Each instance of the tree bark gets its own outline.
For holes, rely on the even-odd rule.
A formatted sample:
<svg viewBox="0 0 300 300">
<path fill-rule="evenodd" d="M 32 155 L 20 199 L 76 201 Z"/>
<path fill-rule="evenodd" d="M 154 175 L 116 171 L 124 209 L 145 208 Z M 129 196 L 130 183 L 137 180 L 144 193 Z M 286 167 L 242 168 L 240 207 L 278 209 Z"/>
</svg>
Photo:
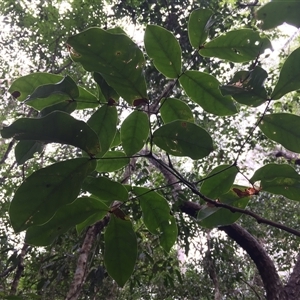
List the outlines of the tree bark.
<svg viewBox="0 0 300 300">
<path fill-rule="evenodd" d="M 109 220 L 109 216 L 105 216 L 103 220 L 99 221 L 88 229 L 83 243 L 81 248 L 79 257 L 77 263 L 77 265 L 72 284 L 71 283 L 70 288 L 65 300 L 77 300 L 80 294 L 87 275 L 87 263 L 88 257 L 94 241 L 98 233 L 107 225 Z"/>
<path fill-rule="evenodd" d="M 284 293 L 285 299 L 294 300 L 298 300 L 300 297 L 300 253 L 298 253 L 297 260 L 292 273 L 287 283 L 284 288 Z"/>
<path fill-rule="evenodd" d="M 238 224 L 231 224 L 233 225 L 219 227 L 221 228 L 218 229 L 222 230 L 231 238 L 245 250 L 254 262 L 258 270 L 263 282 L 266 292 L 266 298 L 269 300 L 278 300 L 289 299 L 284 297 L 283 292 L 283 286 L 273 262 L 265 250 L 253 236 L 246 230 Z"/>
</svg>

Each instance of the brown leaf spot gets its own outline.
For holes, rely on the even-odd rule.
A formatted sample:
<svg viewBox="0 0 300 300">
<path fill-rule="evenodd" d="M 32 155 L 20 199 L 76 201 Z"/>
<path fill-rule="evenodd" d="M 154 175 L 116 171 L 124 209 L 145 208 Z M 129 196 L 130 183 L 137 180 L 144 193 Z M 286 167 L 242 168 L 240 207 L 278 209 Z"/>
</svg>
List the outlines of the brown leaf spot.
<svg viewBox="0 0 300 300">
<path fill-rule="evenodd" d="M 13 97 L 17 99 L 21 94 L 19 91 L 15 91 L 11 93 Z"/>
</svg>

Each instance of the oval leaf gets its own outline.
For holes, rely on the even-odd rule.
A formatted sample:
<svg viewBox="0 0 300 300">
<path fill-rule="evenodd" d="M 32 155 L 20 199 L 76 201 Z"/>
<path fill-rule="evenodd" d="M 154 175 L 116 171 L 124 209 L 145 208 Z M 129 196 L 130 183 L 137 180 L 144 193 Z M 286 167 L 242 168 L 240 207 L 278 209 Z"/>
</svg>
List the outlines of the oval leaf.
<svg viewBox="0 0 300 300">
<path fill-rule="evenodd" d="M 174 121 L 162 126 L 153 133 L 153 141 L 156 145 L 170 154 L 176 156 L 188 156 L 193 159 L 199 159 L 204 157 L 208 155 L 213 149 L 212 139 L 208 133 L 203 129 L 195 124 L 184 121 Z"/>
<path fill-rule="evenodd" d="M 238 112 L 230 96 L 223 96 L 219 88 L 220 84 L 217 79 L 213 76 L 206 73 L 195 71 L 186 71 L 179 79 L 180 83 L 188 96 L 195 102 L 201 106 L 205 111 L 221 116 L 228 115 L 232 115 Z"/>
<path fill-rule="evenodd" d="M 165 124 L 176 120 L 185 120 L 191 122 L 195 121 L 194 120 L 193 113 L 192 111 L 186 103 L 178 99 L 174 98 L 169 98 L 162 100 L 162 103 L 160 109 L 161 116 Z"/>
<path fill-rule="evenodd" d="M 116 107 L 112 106 L 104 105 L 98 109 L 90 118 L 87 123 L 97 134 L 100 142 L 101 148 L 100 152 L 97 154 L 97 158 L 102 157 L 109 149 L 114 139 L 116 133 L 117 127 L 118 116 Z"/>
<path fill-rule="evenodd" d="M 241 217 L 242 213 L 232 212 L 229 209 L 213 207 L 209 205 L 203 205 L 201 210 L 198 213 L 197 219 L 200 226 L 207 228 L 213 228 L 215 227 L 229 225 L 237 221 Z M 242 197 L 238 195 L 231 189 L 230 191 L 220 197 L 219 196 L 219 201 L 230 205 L 238 208 L 245 209 L 250 199 L 250 196 Z M 248 187 L 243 187 L 234 185 L 233 188 L 243 189 L 244 191 Z"/>
<path fill-rule="evenodd" d="M 271 96 L 272 99 L 275 100 L 279 99 L 286 94 L 290 92 L 295 90 L 300 89 L 300 48 L 298 48 L 289 55 L 282 67 L 278 81 Z"/>
<path fill-rule="evenodd" d="M 42 85 L 49 84 L 53 84 L 57 83 L 63 79 L 63 76 L 51 74 L 49 73 L 42 73 L 38 72 L 40 73 L 33 73 L 19 78 L 14 81 L 9 89 L 9 91 L 12 95 L 16 99 L 19 101 L 23 101 L 31 94 L 35 91 L 35 89 Z M 52 97 L 57 97 L 57 94 Z"/>
<path fill-rule="evenodd" d="M 63 100 L 73 100 L 77 97 L 79 96 L 79 91 L 77 86 L 73 79 L 69 76 L 66 76 L 60 81 L 56 83 L 52 83 L 44 85 L 42 85 L 36 88 L 31 95 L 29 95 L 25 101 L 25 103 L 39 110 L 43 108 L 43 103 L 44 102 L 39 99 L 46 98 L 47 98 L 52 95 L 65 95 L 65 99 Z M 59 97 L 60 101 L 62 100 Z M 38 104 L 41 103 L 41 105 Z"/>
<path fill-rule="evenodd" d="M 123 287 L 133 272 L 137 256 L 137 241 L 135 233 L 133 230 L 131 221 L 121 219 L 112 214 L 108 225 L 105 231 L 104 237 L 105 243 L 104 260 L 105 266 L 109 275 L 117 282 L 119 286 Z"/>
<path fill-rule="evenodd" d="M 128 193 L 126 188 L 121 184 L 117 182 L 111 180 L 105 177 L 100 177 L 96 178 L 88 176 L 85 180 L 82 186 L 83 190 L 87 191 L 106 203 L 110 204 L 112 202 L 116 200 L 119 201 L 127 201 L 128 199 Z"/>
<path fill-rule="evenodd" d="M 269 164 L 257 170 L 251 179 L 251 182 L 261 181 L 260 185 L 261 185 L 262 190 L 275 194 L 283 195 L 289 199 L 300 201 L 300 176 L 295 169 L 288 165 L 284 164 L 280 165 L 276 164 Z"/>
<path fill-rule="evenodd" d="M 13 137 L 17 140 L 33 140 L 48 143 L 54 142 L 72 145 L 86 151 L 91 156 L 97 154 L 100 150 L 99 140 L 97 135 L 85 122 L 77 120 L 65 112 L 55 111 L 42 118 L 35 119 L 27 118 L 22 118 L 16 121 L 11 125 L 2 129 L 1 134 L 3 138 L 9 138 Z"/>
<path fill-rule="evenodd" d="M 154 67 L 164 75 L 169 78 L 177 78 L 181 73 L 181 49 L 179 44 L 177 40 L 171 32 L 159 26 L 155 25 L 147 25 L 145 33 L 144 40 L 146 51 L 149 57 L 153 59 Z"/>
<path fill-rule="evenodd" d="M 265 135 L 272 140 L 277 142 L 284 146 L 285 148 L 290 150 L 294 152 L 300 153 L 300 134 L 299 130 L 300 126 L 300 117 L 292 114 L 284 113 L 279 113 L 275 114 L 272 114 L 264 116 L 261 123 L 259 125 L 260 128 Z"/>
<path fill-rule="evenodd" d="M 221 36 L 220 36 L 209 42 L 200 50 L 200 55 L 207 57 L 216 57 L 230 61 L 235 62 L 246 62 L 254 59 L 261 54 L 268 48 L 272 48 L 271 44 L 268 38 L 264 37 L 260 37 L 259 32 L 248 29 L 240 29 L 238 30 L 231 31 Z"/>
<path fill-rule="evenodd" d="M 111 151 L 106 153 L 103 157 L 97 160 L 97 165 L 96 170 L 99 172 L 112 172 L 118 170 L 127 165 L 130 163 L 130 158 L 125 156 L 127 155 L 124 152 L 120 151 Z"/>
<path fill-rule="evenodd" d="M 145 81 L 142 72 L 144 64 L 144 59 L 142 51 L 139 48 L 129 37 L 124 34 L 116 34 L 94 27 L 86 30 L 69 38 L 67 42 L 70 48 L 70 53 L 73 60 L 81 63 L 86 70 L 100 73 L 107 83 L 122 97 L 130 104 L 133 104 L 135 100 L 147 98 L 146 87 Z"/>
<path fill-rule="evenodd" d="M 207 177 L 211 177 L 204 181 L 201 187 L 200 192 L 209 198 L 216 199 L 229 191 L 233 184 L 236 176 L 238 172 L 238 170 L 236 166 L 225 165 L 220 165 L 212 170 L 207 176 Z"/>
<path fill-rule="evenodd" d="M 268 75 L 266 71 L 257 65 L 253 70 L 249 71 L 240 71 L 235 74 L 233 78 L 229 83 L 230 84 L 225 85 L 220 88 L 223 95 L 231 95 L 235 100 L 241 104 L 247 105 L 249 106 L 256 107 L 262 104 L 267 101 L 267 92 L 263 85 Z"/>
<path fill-rule="evenodd" d="M 121 126 L 121 140 L 123 148 L 125 152 L 128 156 L 131 156 L 137 152 L 142 149 L 148 137 L 149 133 L 149 122 L 147 114 L 143 112 L 139 111 L 134 111 L 124 120 Z"/>
<path fill-rule="evenodd" d="M 84 197 L 76 199 L 73 203 L 64 206 L 57 210 L 55 214 L 51 220 L 43 225 L 37 226 L 33 226 L 27 229 L 26 235 L 25 239 L 26 243 L 31 244 L 37 246 L 43 246 L 50 245 L 54 241 L 56 237 L 66 232 L 71 228 L 87 219 L 89 217 L 97 212 L 102 215 L 102 219 L 105 216 L 109 209 L 109 207 L 102 202 L 97 199 L 90 197 Z"/>
<path fill-rule="evenodd" d="M 262 21 L 261 26 L 260 24 L 261 29 L 266 30 L 271 29 L 284 23 L 285 22 L 298 28 L 300 27 L 299 10 L 300 12 L 300 2 L 293 0 L 287 0 L 283 1 L 273 1 L 266 4 L 256 11 L 256 18 Z"/>
<path fill-rule="evenodd" d="M 82 182 L 96 167 L 96 161 L 85 158 L 78 158 L 57 163 L 44 168 L 40 169 L 29 176 L 20 186 L 17 190 L 11 203 L 9 211 L 10 219 L 15 232 L 19 232 L 28 228 L 28 227 L 43 224 L 49 220 L 59 208 L 74 201 L 74 199 L 78 196 Z"/>
<path fill-rule="evenodd" d="M 210 9 L 195 9 L 190 15 L 188 23 L 188 31 L 189 39 L 191 44 L 195 49 L 199 49 L 202 44 L 204 43 L 207 38 L 209 29 L 213 23 L 211 18 L 213 13 Z"/>
<path fill-rule="evenodd" d="M 145 188 L 134 187 L 133 192 L 138 196 L 142 210 L 143 214 L 143 219 L 144 223 L 147 228 L 152 234 L 159 235 L 160 244 L 165 251 L 169 252 L 176 241 L 178 232 L 176 223 L 175 218 L 171 215 L 169 206 L 165 198 L 155 192 Z"/>
</svg>

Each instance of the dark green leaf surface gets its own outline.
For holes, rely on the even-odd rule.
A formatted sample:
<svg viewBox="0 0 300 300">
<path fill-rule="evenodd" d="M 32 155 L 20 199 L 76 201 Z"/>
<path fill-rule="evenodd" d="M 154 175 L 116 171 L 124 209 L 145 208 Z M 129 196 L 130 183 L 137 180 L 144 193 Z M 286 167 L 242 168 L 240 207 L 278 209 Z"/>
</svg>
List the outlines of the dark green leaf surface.
<svg viewBox="0 0 300 300">
<path fill-rule="evenodd" d="M 39 115 L 42 117 L 46 116 L 47 115 L 56 110 L 65 112 L 69 114 L 71 114 L 77 107 L 77 102 L 75 101 L 65 100 L 67 101 L 60 102 L 56 104 L 49 106 L 48 106 L 41 110 Z"/>
<path fill-rule="evenodd" d="M 272 48 L 271 44 L 268 38 L 264 37 L 260 37 L 259 32 L 248 29 L 240 29 L 238 30 L 234 30 L 216 38 L 208 43 L 200 50 L 200 54 L 206 57 L 215 57 L 226 60 L 234 62 L 246 62 L 254 59 L 259 55 L 263 53 L 267 48 Z"/>
<path fill-rule="evenodd" d="M 177 40 L 173 34 L 169 31 L 162 27 L 155 25 L 147 25 L 144 40 L 146 51 L 149 57 L 153 59 L 154 67 L 164 75 L 169 78 L 177 78 L 181 73 L 181 49 L 179 44 Z"/>
<path fill-rule="evenodd" d="M 190 122 L 194 122 L 193 112 L 191 110 L 188 105 L 184 102 L 178 99 L 174 98 L 168 98 L 162 100 L 160 111 L 161 116 L 165 124 L 176 120 L 185 120 Z"/>
<path fill-rule="evenodd" d="M 77 109 L 95 108 L 96 107 L 99 105 L 99 102 L 96 96 L 91 93 L 85 89 L 81 87 L 79 87 L 79 96 L 75 99 L 77 104 Z"/>
<path fill-rule="evenodd" d="M 9 89 L 9 92 L 19 101 L 24 101 L 29 95 L 33 93 L 36 88 L 42 85 L 49 84 L 53 84 L 57 83 L 63 79 L 63 76 L 46 73 L 34 73 L 27 75 L 19 78 L 14 81 Z M 54 95 L 53 98 L 57 98 L 57 95 Z"/>
<path fill-rule="evenodd" d="M 125 152 L 128 156 L 132 156 L 142 149 L 148 137 L 149 133 L 149 123 L 147 114 L 143 112 L 139 111 L 134 111 L 124 120 L 121 126 L 121 140 L 123 148 Z"/>
<path fill-rule="evenodd" d="M 262 190 L 275 194 L 282 195 L 292 200 L 300 201 L 300 175 L 296 172 L 294 168 L 286 164 L 279 165 L 277 164 L 268 164 L 257 170 L 253 176 L 250 181 L 254 183 L 261 180 L 260 186 L 261 185 Z"/>
<path fill-rule="evenodd" d="M 121 184 L 117 182 L 111 180 L 105 177 L 100 177 L 96 178 L 88 176 L 84 181 L 82 186 L 83 190 L 87 191 L 106 203 L 110 204 L 112 202 L 116 200 L 119 201 L 127 201 L 128 199 L 128 193 L 125 187 Z"/>
<path fill-rule="evenodd" d="M 142 51 L 139 48 L 130 38 L 123 34 L 114 34 L 101 29 L 93 27 L 86 30 L 69 38 L 67 41 L 70 47 L 70 53 L 73 60 L 82 64 L 87 71 L 97 72 L 101 74 L 107 83 L 122 97 L 130 104 L 134 104 L 135 100 L 147 98 L 146 87 L 145 81 L 142 72 L 144 64 L 144 59 Z"/>
<path fill-rule="evenodd" d="M 203 129 L 195 124 L 184 121 L 174 121 L 165 125 L 164 125 L 158 129 L 153 133 L 153 142 L 160 148 L 164 150 L 170 154 L 176 156 L 188 156 L 193 159 L 199 159 L 209 155 L 213 148 L 212 140 L 209 134 Z"/>
<path fill-rule="evenodd" d="M 40 169 L 29 176 L 20 186 L 17 190 L 11 203 L 9 211 L 10 219 L 15 232 L 19 232 L 33 226 L 43 224 L 49 220 L 59 208 L 74 201 L 78 195 L 83 181 L 95 168 L 97 161 L 84 158 L 78 158 L 57 163 L 44 168 Z"/>
<path fill-rule="evenodd" d="M 217 79 L 213 76 L 206 73 L 195 71 L 187 71 L 180 77 L 179 81 L 187 95 L 195 102 L 201 106 L 205 111 L 221 116 L 228 115 L 232 115 L 238 112 L 230 96 L 223 96 L 219 88 L 220 84 Z"/>
<path fill-rule="evenodd" d="M 300 89 L 300 48 L 298 48 L 290 54 L 290 55 L 286 60 L 280 72 L 280 75 L 277 83 L 271 96 L 271 98 L 275 100 L 279 99 L 286 94 L 290 92 L 295 90 Z"/>
<path fill-rule="evenodd" d="M 300 153 L 300 134 L 299 130 L 300 126 L 300 117 L 292 114 L 284 113 L 278 113 L 276 114 L 270 114 L 263 117 L 262 121 L 259 126 L 263 133 L 270 139 L 281 144 L 286 148 L 294 152 Z"/>
<path fill-rule="evenodd" d="M 177 227 L 175 219 L 170 212 L 170 208 L 165 198 L 157 193 L 146 188 L 134 187 L 134 193 L 138 196 L 142 210 L 143 214 L 143 219 L 144 223 L 147 228 L 152 234 L 159 235 L 160 244 L 165 251 L 169 252 L 176 241 L 178 232 L 177 231 Z"/>
<path fill-rule="evenodd" d="M 90 156 L 97 154 L 100 150 L 99 140 L 96 133 L 84 122 L 75 119 L 67 113 L 58 111 L 55 111 L 42 118 L 37 119 L 23 118 L 19 119 L 9 126 L 4 128 L 1 132 L 2 138 L 9 138 L 13 137 L 17 140 L 33 140 L 48 143 L 54 142 L 72 145 L 86 151 Z"/>
<path fill-rule="evenodd" d="M 63 100 L 69 100 L 67 99 L 73 100 L 77 97 L 79 96 L 79 91 L 77 86 L 73 79 L 69 76 L 67 76 L 57 83 L 48 84 L 39 86 L 33 91 L 33 93 L 26 98 L 25 103 L 39 110 L 43 108 L 44 108 L 43 103 L 43 102 L 39 100 L 43 98 L 48 98 L 49 96 L 56 95 L 65 95 L 65 99 Z"/>
<path fill-rule="evenodd" d="M 238 169 L 234 166 L 230 167 L 232 168 L 227 168 L 231 165 L 220 165 L 212 170 L 207 176 L 212 176 L 213 174 L 217 174 L 216 175 L 212 177 L 205 180 L 202 185 L 200 191 L 203 194 L 207 197 L 212 199 L 216 199 L 220 196 L 228 192 L 232 186 L 234 182 L 236 176 L 238 172 Z"/>
<path fill-rule="evenodd" d="M 242 214 L 240 213 L 234 213 L 227 209 L 221 208 L 212 207 L 205 204 L 198 213 L 197 219 L 199 224 L 200 225 L 206 228 L 212 228 L 220 226 L 230 225 L 238 220 Z M 221 202 L 238 208 L 245 209 L 251 197 L 240 197 L 231 189 L 230 191 L 223 195 L 219 197 L 219 201 Z M 246 187 L 238 186 L 234 185 L 233 188 L 237 188 L 243 191 L 248 188 Z"/>
<path fill-rule="evenodd" d="M 33 226 L 27 229 L 26 235 L 25 239 L 26 243 L 31 244 L 37 246 L 43 246 L 50 245 L 54 241 L 56 237 L 66 232 L 71 228 L 80 223 L 84 221 L 96 212 L 103 217 L 105 216 L 109 209 L 105 204 L 97 199 L 90 197 L 83 197 L 77 199 L 73 202 L 58 209 L 53 217 L 50 221 L 42 225 L 37 226 Z"/>
<path fill-rule="evenodd" d="M 118 170 L 127 165 L 131 162 L 128 156 L 127 158 L 125 153 L 121 151 L 108 151 L 102 158 L 97 160 L 97 165 L 96 170 L 99 172 L 112 172 Z"/>
<path fill-rule="evenodd" d="M 101 212 L 95 213 L 93 214 L 84 221 L 81 223 L 76 225 L 76 230 L 79 235 L 84 229 L 85 229 L 89 226 L 90 226 L 103 219 L 106 214 L 106 212 L 102 211 Z M 100 201 L 102 200 L 97 200 Z M 109 211 L 109 208 L 108 209 Z"/>
<path fill-rule="evenodd" d="M 93 76 L 99 87 L 100 91 L 100 97 L 99 97 L 102 102 L 107 102 L 112 99 L 113 100 L 117 102 L 119 98 L 119 96 L 113 88 L 107 84 L 103 77 L 102 77 L 100 73 L 94 72 Z"/>
<path fill-rule="evenodd" d="M 33 73 L 19 78 L 14 81 L 8 91 L 19 101 L 24 101 L 30 95 L 39 87 L 45 85 L 54 85 L 58 83 L 63 80 L 63 76 L 45 73 Z M 66 94 L 54 94 L 56 93 L 50 95 L 46 98 L 41 98 L 37 99 L 33 102 L 26 103 L 38 110 L 48 107 L 63 101 L 70 101 L 70 97 Z M 96 97 L 85 89 L 81 87 L 77 87 L 79 91 L 79 95 L 73 99 L 77 102 L 77 109 L 91 108 L 96 107 L 99 103 Z"/>
<path fill-rule="evenodd" d="M 104 105 L 98 109 L 90 118 L 87 123 L 97 134 L 100 142 L 101 148 L 100 152 L 97 153 L 97 157 L 102 157 L 109 149 L 114 139 L 116 133 L 117 127 L 118 116 L 116 107 L 112 106 Z"/>
<path fill-rule="evenodd" d="M 43 143 L 34 141 L 26 140 L 22 141 L 19 141 L 15 148 L 15 155 L 18 165 L 24 164 L 27 160 L 31 159 L 36 152 L 40 153 L 43 151 L 44 145 Z"/>
<path fill-rule="evenodd" d="M 210 9 L 195 9 L 190 15 L 188 25 L 188 31 L 189 39 L 191 44 L 195 49 L 199 49 L 202 44 L 204 43 L 207 38 L 209 29 L 213 23 L 211 18 L 213 13 Z"/>
<path fill-rule="evenodd" d="M 238 102 L 250 106 L 256 107 L 262 104 L 267 101 L 267 92 L 263 85 L 268 75 L 266 71 L 258 66 L 251 71 L 238 71 L 234 76 L 232 80 L 228 84 L 221 87 L 222 95 L 231 95 Z"/>
<path fill-rule="evenodd" d="M 257 10 L 256 14 L 256 18 L 262 22 L 260 26 L 262 30 L 266 30 L 271 29 L 284 23 L 285 22 L 296 27 L 300 27 L 299 11 L 300 11 L 300 0 L 289 0 L 279 1 L 273 0 L 263 6 Z"/>
<path fill-rule="evenodd" d="M 129 278 L 133 272 L 137 256 L 137 241 L 135 233 L 133 230 L 131 221 L 118 218 L 114 215 L 111 215 L 110 221 L 105 231 L 104 237 L 105 243 L 104 260 L 105 266 L 109 275 L 117 282 L 119 286 L 123 287 L 126 282 Z"/>
</svg>

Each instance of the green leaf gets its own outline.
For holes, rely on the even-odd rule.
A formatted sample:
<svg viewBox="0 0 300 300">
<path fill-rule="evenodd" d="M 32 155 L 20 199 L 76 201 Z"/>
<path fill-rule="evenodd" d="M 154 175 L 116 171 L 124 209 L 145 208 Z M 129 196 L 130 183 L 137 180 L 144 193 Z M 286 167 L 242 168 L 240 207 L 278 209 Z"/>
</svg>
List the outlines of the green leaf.
<svg viewBox="0 0 300 300">
<path fill-rule="evenodd" d="M 232 115 L 238 112 L 230 96 L 223 97 L 219 88 L 220 84 L 217 79 L 213 76 L 208 74 L 197 71 L 186 71 L 179 79 L 180 83 L 188 96 L 195 102 L 201 106 L 205 111 L 221 116 L 228 115 Z"/>
<path fill-rule="evenodd" d="M 265 115 L 259 125 L 259 127 L 266 136 L 270 139 L 274 141 L 279 143 L 287 149 L 295 152 L 300 153 L 300 134 L 299 130 L 300 126 L 300 117 L 292 114 L 284 113 L 278 113 L 276 114 Z"/>
<path fill-rule="evenodd" d="M 59 208 L 74 201 L 79 193 L 81 185 L 84 179 L 95 169 L 96 161 L 85 158 L 78 158 L 57 163 L 44 168 L 40 169 L 29 176 L 20 186 L 17 190 L 11 203 L 9 211 L 10 219 L 15 232 L 19 232 L 28 228 L 28 227 L 43 224 L 49 220 Z"/>
<path fill-rule="evenodd" d="M 19 101 L 24 101 L 28 96 L 29 95 L 33 93 L 36 88 L 42 85 L 48 84 L 52 83 L 53 84 L 57 83 L 63 79 L 63 76 L 51 74 L 49 73 L 33 73 L 28 75 L 19 78 L 14 81 L 9 89 L 9 91 L 12 95 L 13 97 Z M 53 98 L 57 98 L 57 95 L 52 95 Z"/>
<path fill-rule="evenodd" d="M 165 198 L 150 189 L 138 187 L 133 188 L 134 193 L 138 196 L 142 210 L 143 214 L 143 220 L 145 225 L 150 232 L 155 235 L 159 235 L 160 244 L 165 251 L 169 252 L 176 241 L 178 232 L 176 223 L 175 218 L 171 215 L 169 206 Z"/>
<path fill-rule="evenodd" d="M 272 48 L 271 43 L 268 38 L 264 37 L 260 37 L 259 32 L 248 29 L 240 29 L 238 30 L 234 30 L 227 33 L 214 39 L 206 44 L 200 51 L 200 55 L 207 57 L 216 57 L 230 61 L 235 62 L 247 62 L 254 59 L 261 54 L 268 48 Z"/>
<path fill-rule="evenodd" d="M 191 44 L 195 49 L 199 49 L 202 44 L 204 43 L 207 38 L 209 29 L 213 23 L 211 18 L 213 13 L 210 9 L 195 9 L 190 15 L 188 23 L 188 31 L 189 39 Z"/>
<path fill-rule="evenodd" d="M 234 76 L 232 80 L 228 84 L 221 87 L 222 95 L 231 95 L 235 100 L 241 104 L 244 104 L 249 106 L 256 107 L 262 104 L 267 101 L 267 92 L 263 85 L 268 75 L 266 71 L 257 65 L 253 70 L 249 71 L 238 71 Z"/>
<path fill-rule="evenodd" d="M 286 1 L 278 0 L 274 0 L 266 4 L 256 11 L 256 18 L 262 22 L 260 26 L 262 30 L 266 30 L 271 29 L 284 23 L 284 22 L 294 26 L 298 28 L 300 25 L 299 15 L 300 7 L 300 0 L 284 0 Z"/>
<path fill-rule="evenodd" d="M 95 108 L 96 107 L 99 105 L 99 102 L 96 96 L 85 89 L 81 87 L 79 87 L 79 96 L 75 99 L 77 104 L 77 109 Z"/>
<path fill-rule="evenodd" d="M 40 153 L 42 152 L 44 148 L 44 144 L 40 142 L 32 141 L 29 140 L 19 141 L 15 148 L 15 155 L 18 165 L 24 164 L 27 160 L 31 159 L 36 152 Z"/>
<path fill-rule="evenodd" d="M 120 130 L 117 129 L 116 134 L 113 141 L 111 145 L 111 148 L 119 146 L 121 143 Z"/>
<path fill-rule="evenodd" d="M 282 69 L 281 69 L 278 81 L 271 96 L 272 99 L 275 100 L 279 99 L 286 94 L 290 92 L 295 90 L 300 89 L 300 48 L 298 48 L 290 54 L 283 65 Z"/>
<path fill-rule="evenodd" d="M 275 194 L 282 195 L 292 200 L 300 201 L 300 175 L 296 172 L 294 168 L 286 164 L 279 165 L 277 164 L 268 164 L 257 170 L 253 176 L 250 181 L 253 183 L 261 180 L 260 186 L 261 185 L 262 190 Z"/>
<path fill-rule="evenodd" d="M 164 150 L 170 154 L 176 156 L 188 156 L 193 159 L 199 159 L 204 157 L 208 155 L 213 149 L 212 139 L 208 133 L 203 129 L 195 124 L 184 121 L 174 121 L 165 125 L 164 125 L 158 129 L 153 133 L 153 142 L 160 148 Z"/>
<path fill-rule="evenodd" d="M 230 167 L 230 165 L 220 165 L 212 170 L 207 176 L 210 177 L 204 181 L 201 187 L 200 192 L 206 196 L 207 197 L 212 199 L 216 199 L 229 191 L 233 184 L 238 171 L 237 167 L 235 166 Z M 211 175 L 216 174 L 215 177 Z"/>
<path fill-rule="evenodd" d="M 149 133 L 149 122 L 147 114 L 141 111 L 134 111 L 124 120 L 121 126 L 121 139 L 123 148 L 125 152 L 128 156 L 132 156 L 140 150 L 142 149 L 148 137 Z"/>
<path fill-rule="evenodd" d="M 117 182 L 111 180 L 105 177 L 100 177 L 96 178 L 89 176 L 84 181 L 82 186 L 83 190 L 90 192 L 92 194 L 109 205 L 112 202 L 116 200 L 119 201 L 127 201 L 128 199 L 128 193 L 125 187 L 121 184 Z"/>
<path fill-rule="evenodd" d="M 101 220 L 105 217 L 106 213 L 107 212 L 102 211 L 101 212 L 95 213 L 93 214 L 84 221 L 81 223 L 76 225 L 76 230 L 79 235 L 83 230 L 89 226 L 90 226 Z M 101 203 L 101 200 L 97 200 L 100 201 Z M 105 203 L 104 205 L 106 205 Z M 108 209 L 109 211 L 109 208 Z"/>
<path fill-rule="evenodd" d="M 107 102 L 112 99 L 113 100 L 117 102 L 119 98 L 119 96 L 113 88 L 107 84 L 103 77 L 102 77 L 100 73 L 94 72 L 93 76 L 99 87 L 100 91 L 100 97 L 98 98 L 102 99 L 102 102 Z"/>
<path fill-rule="evenodd" d="M 123 287 L 133 272 L 137 256 L 137 241 L 135 233 L 133 230 L 131 221 L 127 220 L 123 220 L 119 218 L 112 214 L 108 225 L 105 231 L 104 237 L 105 243 L 104 260 L 105 266 L 109 275 L 117 282 L 119 286 Z"/>
<path fill-rule="evenodd" d="M 69 38 L 67 41 L 70 47 L 70 53 L 73 60 L 82 64 L 84 68 L 88 71 L 96 72 L 100 73 L 109 86 L 110 86 L 123 98 L 130 104 L 134 104 L 135 101 L 147 98 L 146 87 L 145 81 L 142 72 L 144 64 L 144 59 L 142 51 L 139 48 L 130 38 L 123 34 L 116 34 L 108 32 L 99 28 L 94 27 L 86 30 Z"/>
<path fill-rule="evenodd" d="M 42 117 L 47 115 L 56 110 L 65 112 L 69 114 L 71 114 L 77 107 L 77 103 L 76 101 L 66 100 L 67 101 L 60 102 L 56 104 L 49 106 L 48 106 L 41 110 L 39 115 Z"/>
<path fill-rule="evenodd" d="M 33 93 L 26 98 L 25 103 L 39 110 L 43 108 L 44 108 L 43 101 L 39 100 L 43 98 L 48 98 L 49 96 L 56 95 L 64 95 L 63 100 L 73 100 L 77 97 L 79 96 L 79 91 L 77 86 L 73 79 L 69 76 L 67 74 L 67 76 L 57 83 L 52 83 L 44 85 L 38 86 L 33 92 Z M 58 102 L 62 101 L 62 100 L 59 96 L 58 99 L 57 103 Z"/>
<path fill-rule="evenodd" d="M 97 135 L 85 122 L 77 120 L 65 112 L 55 111 L 42 118 L 37 119 L 25 118 L 19 119 L 9 126 L 2 129 L 1 134 L 3 138 L 9 138 L 13 137 L 17 140 L 33 140 L 48 143 L 54 142 L 72 145 L 86 151 L 91 156 L 97 154 L 100 150 L 99 141 Z"/>
<path fill-rule="evenodd" d="M 203 205 L 201 210 L 198 213 L 197 219 L 200 226 L 207 228 L 212 228 L 220 226 L 230 225 L 238 220 L 242 214 L 240 213 L 234 213 L 227 209 L 223 208 L 212 207 L 209 205 Z M 225 194 L 219 197 L 219 201 L 241 209 L 245 209 L 250 199 L 250 196 L 244 197 L 239 197 L 232 189 Z M 247 187 L 243 187 L 234 185 L 233 188 L 243 189 L 247 189 Z"/>
<path fill-rule="evenodd" d="M 54 86 L 64 79 L 63 76 L 45 73 L 34 73 L 19 78 L 15 80 L 9 89 L 9 92 L 19 101 L 23 101 L 28 98 L 28 96 L 35 92 L 40 86 L 50 85 Z M 34 109 L 40 110 L 47 107 L 58 103 L 64 101 L 71 101 L 70 97 L 66 94 L 59 94 L 55 93 L 50 95 L 46 98 L 39 98 L 34 100 L 26 103 L 36 108 Z M 90 108 L 97 107 L 99 103 L 96 97 L 92 94 L 81 87 L 76 87 L 79 91 L 79 95 L 73 99 L 77 102 L 77 109 Z"/>
<path fill-rule="evenodd" d="M 56 237 L 66 232 L 71 228 L 80 223 L 84 221 L 89 217 L 97 212 L 102 215 L 102 219 L 105 216 L 109 209 L 109 207 L 102 202 L 97 199 L 90 197 L 83 197 L 77 199 L 73 202 L 58 209 L 50 221 L 42 225 L 29 227 L 27 230 L 25 239 L 26 243 L 31 244 L 37 246 L 43 246 L 50 245 L 54 241 Z"/>
<path fill-rule="evenodd" d="M 193 112 L 192 111 L 186 103 L 178 99 L 174 98 L 167 98 L 162 100 L 162 103 L 160 109 L 161 116 L 165 124 L 176 120 L 185 120 L 190 122 L 194 122 Z"/>
<path fill-rule="evenodd" d="M 128 156 L 127 158 L 125 153 L 121 151 L 109 151 L 101 158 L 97 160 L 97 165 L 96 170 L 99 172 L 112 172 L 118 170 L 122 168 L 130 163 L 130 160 Z"/>
<path fill-rule="evenodd" d="M 107 105 L 104 105 L 98 109 L 90 118 L 86 123 L 95 131 L 98 136 L 100 142 L 101 148 L 100 152 L 97 154 L 97 158 L 103 156 L 109 149 L 114 139 L 116 133 L 117 127 L 118 116 L 116 107 Z"/>
<path fill-rule="evenodd" d="M 144 40 L 146 51 L 149 57 L 153 59 L 153 63 L 157 70 L 167 77 L 170 78 L 178 78 L 181 73 L 181 49 L 179 44 L 177 40 L 173 34 L 169 31 L 159 26 L 155 25 L 147 25 L 145 33 Z"/>
</svg>

